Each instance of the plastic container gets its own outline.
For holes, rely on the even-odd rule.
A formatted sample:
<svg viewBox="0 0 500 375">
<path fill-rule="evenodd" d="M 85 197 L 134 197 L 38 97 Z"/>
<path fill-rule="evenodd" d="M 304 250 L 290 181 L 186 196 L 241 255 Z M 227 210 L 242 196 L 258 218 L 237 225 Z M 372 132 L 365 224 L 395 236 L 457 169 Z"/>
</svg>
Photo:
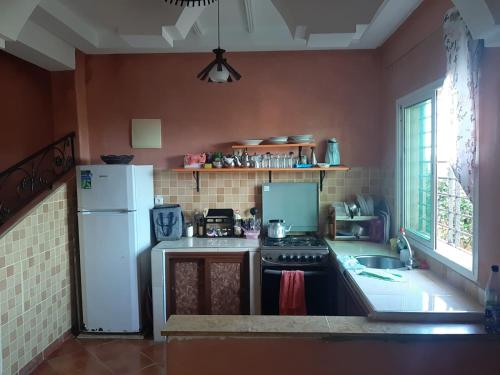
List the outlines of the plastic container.
<svg viewBox="0 0 500 375">
<path fill-rule="evenodd" d="M 500 281 L 499 266 L 494 264 L 491 268 L 491 272 L 485 291 L 485 330 L 489 333 L 500 334 Z"/>
<path fill-rule="evenodd" d="M 244 230 L 244 232 L 246 239 L 258 239 L 260 234 L 260 230 Z"/>
</svg>

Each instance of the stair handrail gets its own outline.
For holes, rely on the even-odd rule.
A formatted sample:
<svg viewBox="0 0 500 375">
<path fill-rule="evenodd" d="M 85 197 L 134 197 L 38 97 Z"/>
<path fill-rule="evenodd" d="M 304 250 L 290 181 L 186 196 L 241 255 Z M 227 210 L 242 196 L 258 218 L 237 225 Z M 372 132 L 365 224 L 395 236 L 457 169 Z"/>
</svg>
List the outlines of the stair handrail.
<svg viewBox="0 0 500 375">
<path fill-rule="evenodd" d="M 75 132 L 72 132 L 32 154 L 14 165 L 1 172 L 0 173 L 0 228 L 4 230 L 3 225 L 22 210 L 42 192 L 52 189 L 53 185 L 63 176 L 75 167 Z"/>
</svg>

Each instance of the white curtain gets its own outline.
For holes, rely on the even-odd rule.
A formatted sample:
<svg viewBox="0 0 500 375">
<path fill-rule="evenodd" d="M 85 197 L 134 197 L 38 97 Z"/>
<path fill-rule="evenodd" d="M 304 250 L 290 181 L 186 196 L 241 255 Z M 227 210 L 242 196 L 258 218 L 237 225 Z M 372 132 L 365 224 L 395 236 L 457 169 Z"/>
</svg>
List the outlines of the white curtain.
<svg viewBox="0 0 500 375">
<path fill-rule="evenodd" d="M 473 39 L 457 8 L 453 8 L 446 13 L 444 21 L 444 42 L 446 50 L 447 64 L 447 74 L 442 93 L 447 96 L 450 101 L 450 117 L 454 131 L 449 133 L 454 134 L 456 142 L 456 147 L 450 162 L 455 175 L 468 197 L 472 200 L 473 196 L 474 176 L 476 172 L 476 147 L 477 143 L 476 122 L 477 97 L 479 73 L 479 63 L 482 47 L 482 42 Z"/>
</svg>

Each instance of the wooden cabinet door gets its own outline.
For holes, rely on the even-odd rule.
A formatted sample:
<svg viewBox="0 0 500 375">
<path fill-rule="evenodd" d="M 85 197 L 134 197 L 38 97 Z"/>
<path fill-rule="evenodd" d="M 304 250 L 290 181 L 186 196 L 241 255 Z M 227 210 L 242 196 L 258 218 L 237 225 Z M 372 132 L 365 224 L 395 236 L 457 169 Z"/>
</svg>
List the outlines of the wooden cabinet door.
<svg viewBox="0 0 500 375">
<path fill-rule="evenodd" d="M 249 314 L 249 274 L 248 251 L 239 253 L 179 253 L 166 255 L 166 265 L 167 317 L 173 314 L 186 315 L 202 315 L 206 314 L 221 315 L 236 315 Z"/>
<path fill-rule="evenodd" d="M 336 315 L 341 316 L 367 316 L 368 312 L 356 291 L 354 291 L 353 287 L 343 274 L 341 272 L 337 263 L 335 271 L 336 277 L 336 292 L 335 296 Z"/>
<path fill-rule="evenodd" d="M 207 290 L 206 305 L 208 309 L 207 313 L 215 315 L 241 315 L 249 313 L 249 293 L 248 252 L 242 253 L 231 253 L 212 256 L 206 258 L 206 276 Z"/>
<path fill-rule="evenodd" d="M 199 315 L 205 313 L 205 281 L 204 258 L 197 255 L 178 254 L 180 255 L 168 255 L 166 264 L 167 278 L 167 315 L 175 314 L 190 315 L 194 314 Z"/>
</svg>

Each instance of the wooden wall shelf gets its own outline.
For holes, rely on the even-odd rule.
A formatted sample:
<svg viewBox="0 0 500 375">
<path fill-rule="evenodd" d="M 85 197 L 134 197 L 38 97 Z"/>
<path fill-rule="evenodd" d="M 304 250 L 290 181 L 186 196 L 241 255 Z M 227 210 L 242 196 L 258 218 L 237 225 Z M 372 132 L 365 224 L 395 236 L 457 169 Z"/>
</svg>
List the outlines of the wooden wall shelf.
<svg viewBox="0 0 500 375">
<path fill-rule="evenodd" d="M 233 149 L 270 149 L 283 148 L 304 147 L 316 147 L 316 143 L 283 143 L 279 144 L 269 144 L 247 145 L 241 145 L 237 144 L 232 146 Z"/>
<path fill-rule="evenodd" d="M 172 169 L 172 171 L 184 173 L 189 172 L 212 173 L 227 173 L 250 172 L 291 172 L 300 172 L 311 171 L 315 172 L 322 171 L 347 171 L 351 168 L 344 166 L 335 166 L 333 167 L 328 167 L 296 168 L 178 168 Z"/>
<path fill-rule="evenodd" d="M 171 170 L 180 173 L 192 173 L 196 183 L 197 192 L 200 192 L 199 183 L 200 173 L 228 173 L 251 172 L 268 172 L 269 176 L 269 182 L 272 182 L 272 173 L 287 172 L 319 172 L 320 180 L 320 191 L 323 191 L 323 182 L 327 172 L 342 171 L 347 171 L 351 168 L 342 165 L 340 166 L 322 168 L 318 167 L 308 168 L 176 168 Z"/>
</svg>

